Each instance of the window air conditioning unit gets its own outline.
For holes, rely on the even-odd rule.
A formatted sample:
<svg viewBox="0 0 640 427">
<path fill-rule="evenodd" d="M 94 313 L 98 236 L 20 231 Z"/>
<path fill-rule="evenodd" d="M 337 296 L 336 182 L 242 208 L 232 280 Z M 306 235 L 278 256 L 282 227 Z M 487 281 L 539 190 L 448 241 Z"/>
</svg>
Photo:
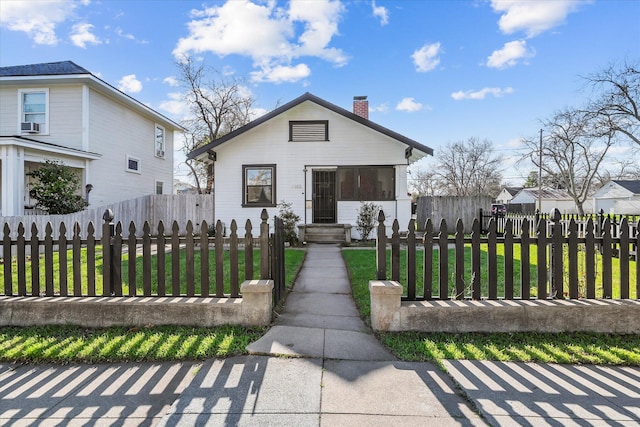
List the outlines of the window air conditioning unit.
<svg viewBox="0 0 640 427">
<path fill-rule="evenodd" d="M 165 153 L 164 150 L 157 150 L 157 154 L 155 154 L 159 157 L 164 157 Z"/>
<path fill-rule="evenodd" d="M 28 122 L 25 122 L 21 123 L 21 128 L 22 132 L 35 133 L 39 133 L 40 131 L 40 124 L 38 123 Z"/>
</svg>

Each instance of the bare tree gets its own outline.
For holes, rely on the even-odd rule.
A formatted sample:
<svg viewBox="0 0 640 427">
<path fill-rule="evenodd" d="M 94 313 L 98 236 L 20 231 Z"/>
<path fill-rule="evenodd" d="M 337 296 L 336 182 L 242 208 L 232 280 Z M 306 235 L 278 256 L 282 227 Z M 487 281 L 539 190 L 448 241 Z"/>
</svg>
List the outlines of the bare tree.
<svg viewBox="0 0 640 427">
<path fill-rule="evenodd" d="M 600 72 L 584 77 L 597 95 L 596 99 L 589 104 L 586 110 L 594 115 L 600 126 L 608 126 L 614 131 L 622 134 L 640 146 L 640 67 L 637 63 L 625 63 L 619 68 L 611 64 Z"/>
<path fill-rule="evenodd" d="M 583 205 L 588 196 L 604 158 L 608 151 L 615 141 L 615 131 L 610 128 L 602 127 L 592 120 L 593 116 L 589 112 L 567 108 L 554 114 L 551 118 L 542 121 L 544 136 L 541 141 L 538 137 L 525 139 L 524 142 L 529 149 L 528 157 L 536 166 L 540 167 L 540 150 L 542 150 L 542 169 L 545 174 L 552 176 L 557 180 L 573 199 L 580 214 L 584 214 Z"/>
<path fill-rule="evenodd" d="M 183 151 L 187 154 L 197 148 L 214 141 L 219 138 L 248 123 L 250 119 L 255 100 L 246 88 L 244 79 L 222 75 L 218 72 L 207 67 L 203 63 L 195 64 L 192 58 L 188 57 L 177 63 L 180 73 L 180 80 L 185 92 L 186 101 L 189 106 L 191 118 L 183 122 L 184 127 L 188 130 L 185 134 L 185 140 Z M 196 183 L 199 193 L 211 193 L 214 182 L 214 169 L 213 164 L 206 165 L 195 160 L 187 160 L 186 163 Z"/>
<path fill-rule="evenodd" d="M 472 137 L 467 140 L 450 143 L 436 153 L 436 163 L 428 176 L 435 182 L 435 191 L 441 195 L 462 196 L 471 196 L 486 195 L 494 197 L 500 192 L 500 183 L 502 179 L 502 174 L 500 168 L 502 161 L 502 157 L 494 154 L 493 145 L 490 141 Z"/>
</svg>

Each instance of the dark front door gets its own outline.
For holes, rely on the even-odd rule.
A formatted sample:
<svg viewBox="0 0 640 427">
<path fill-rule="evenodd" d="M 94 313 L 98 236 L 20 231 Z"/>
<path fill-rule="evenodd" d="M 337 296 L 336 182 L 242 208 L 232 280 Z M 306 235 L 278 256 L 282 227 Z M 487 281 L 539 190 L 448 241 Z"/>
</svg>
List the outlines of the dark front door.
<svg viewBox="0 0 640 427">
<path fill-rule="evenodd" d="M 313 170 L 313 180 L 312 184 L 313 188 L 313 223 L 336 223 L 336 170 Z"/>
</svg>

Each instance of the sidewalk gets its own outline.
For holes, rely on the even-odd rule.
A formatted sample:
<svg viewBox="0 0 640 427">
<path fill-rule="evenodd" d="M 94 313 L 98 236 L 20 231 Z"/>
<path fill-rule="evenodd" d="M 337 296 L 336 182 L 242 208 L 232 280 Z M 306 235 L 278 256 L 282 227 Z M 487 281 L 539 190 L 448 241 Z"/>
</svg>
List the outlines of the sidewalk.
<svg viewBox="0 0 640 427">
<path fill-rule="evenodd" d="M 270 330 L 259 340 L 247 346 L 251 355 L 196 363 L 166 363 L 14 367 L 0 364 L 0 426 L 54 425 L 233 426 L 436 426 L 607 425 L 636 426 L 640 424 L 640 368 L 511 363 L 479 361 L 444 361 L 447 374 L 433 364 L 397 361 L 375 338 L 357 314 L 339 247 L 311 244 L 301 272 L 283 310 Z"/>
</svg>

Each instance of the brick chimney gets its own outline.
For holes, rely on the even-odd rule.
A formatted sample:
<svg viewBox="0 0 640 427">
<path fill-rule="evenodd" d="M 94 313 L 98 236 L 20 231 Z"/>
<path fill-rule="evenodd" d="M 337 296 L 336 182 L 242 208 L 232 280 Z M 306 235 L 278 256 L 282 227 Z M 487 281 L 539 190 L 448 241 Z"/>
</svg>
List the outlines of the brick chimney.
<svg viewBox="0 0 640 427">
<path fill-rule="evenodd" d="M 368 120 L 368 103 L 367 96 L 354 96 L 353 101 L 353 113 L 364 118 Z"/>
</svg>

